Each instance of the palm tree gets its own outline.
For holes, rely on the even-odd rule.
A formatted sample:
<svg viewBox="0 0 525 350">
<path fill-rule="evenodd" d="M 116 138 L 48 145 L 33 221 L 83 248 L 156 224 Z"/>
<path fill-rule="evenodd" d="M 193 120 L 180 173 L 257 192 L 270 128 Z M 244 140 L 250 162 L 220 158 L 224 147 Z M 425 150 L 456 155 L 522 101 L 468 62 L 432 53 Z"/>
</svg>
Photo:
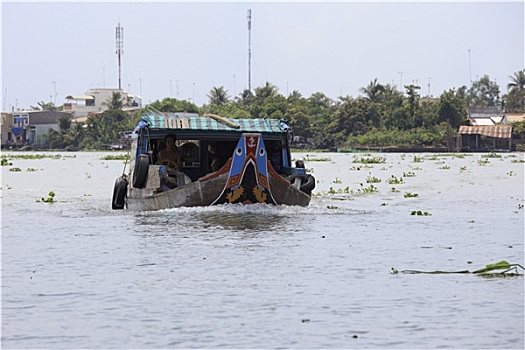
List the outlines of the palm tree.
<svg viewBox="0 0 525 350">
<path fill-rule="evenodd" d="M 120 92 L 113 92 L 110 98 L 107 99 L 106 103 L 109 107 L 110 110 L 120 110 L 124 107 L 124 102 L 122 96 Z"/>
<path fill-rule="evenodd" d="M 519 91 L 517 92 L 522 92 L 525 88 L 525 69 L 514 73 L 514 76 L 508 76 L 511 80 L 511 82 L 507 84 L 507 89 L 511 92 L 517 90 Z"/>
<path fill-rule="evenodd" d="M 258 99 L 264 100 L 270 97 L 275 97 L 278 93 L 278 88 L 274 85 L 268 82 L 266 82 L 264 86 L 255 88 L 255 97 Z"/>
<path fill-rule="evenodd" d="M 360 91 L 365 94 L 367 99 L 373 102 L 380 102 L 382 95 L 385 90 L 385 87 L 377 82 L 377 78 L 376 78 L 368 84 L 367 87 L 361 88 Z"/>
<path fill-rule="evenodd" d="M 507 84 L 507 89 L 510 91 L 504 97 L 505 108 L 511 111 L 522 112 L 525 108 L 525 70 L 521 70 L 513 74 L 515 76 L 509 76 L 511 82 Z"/>
<path fill-rule="evenodd" d="M 221 87 L 213 87 L 209 94 L 207 95 L 210 100 L 210 104 L 214 104 L 219 106 L 224 104 L 228 102 L 230 97 L 227 90 L 225 90 L 223 86 L 219 86 Z"/>
</svg>

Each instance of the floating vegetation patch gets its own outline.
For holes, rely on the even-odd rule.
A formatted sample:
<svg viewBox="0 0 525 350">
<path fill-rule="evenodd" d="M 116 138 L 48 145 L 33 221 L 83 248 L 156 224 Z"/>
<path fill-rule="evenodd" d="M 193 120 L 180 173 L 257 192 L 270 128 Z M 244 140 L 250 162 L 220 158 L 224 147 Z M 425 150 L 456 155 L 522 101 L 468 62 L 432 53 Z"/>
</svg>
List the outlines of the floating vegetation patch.
<svg viewBox="0 0 525 350">
<path fill-rule="evenodd" d="M 387 162 L 385 157 L 375 157 L 367 158 L 369 157 L 364 158 L 362 157 L 353 160 L 353 163 L 370 164 L 378 164 Z"/>
<path fill-rule="evenodd" d="M 9 154 L 8 158 L 15 159 L 31 160 L 48 158 L 51 159 L 61 159 L 62 157 L 67 158 L 76 158 L 76 155 L 64 156 L 60 154 L 53 155 L 45 154 Z"/>
<path fill-rule="evenodd" d="M 416 163 L 421 163 L 423 161 L 422 157 L 416 156 L 413 157 L 413 162 Z"/>
<path fill-rule="evenodd" d="M 483 268 L 470 272 L 469 270 L 449 271 L 443 271 L 439 270 L 433 271 L 405 270 L 399 271 L 393 267 L 391 269 L 391 274 L 397 274 L 400 272 L 406 274 L 474 274 L 487 277 L 496 277 L 519 276 L 523 276 L 523 272 L 525 269 L 522 265 L 518 264 L 509 264 L 507 261 L 503 260 L 493 264 L 488 264 Z"/>
<path fill-rule="evenodd" d="M 413 210 L 412 212 L 411 210 L 411 215 L 418 216 L 431 216 L 431 214 L 429 212 L 425 211 L 424 212 L 420 210 Z"/>
<path fill-rule="evenodd" d="M 327 209 L 333 209 L 331 210 L 335 209 L 339 209 L 339 207 L 333 205 L 329 205 L 328 204 Z"/>
<path fill-rule="evenodd" d="M 490 162 L 488 158 L 483 159 L 479 160 L 478 161 L 478 165 L 483 166 L 489 164 L 490 164 Z"/>
<path fill-rule="evenodd" d="M 403 184 L 404 182 L 403 183 L 403 179 L 402 177 L 398 178 L 393 175 L 391 175 L 391 178 L 387 180 L 387 183 L 390 184 Z"/>
<path fill-rule="evenodd" d="M 417 198 L 419 195 L 416 193 L 407 192 L 404 194 L 404 198 Z"/>
<path fill-rule="evenodd" d="M 333 182 L 333 183 L 337 184 L 341 184 L 342 182 L 342 180 L 338 178 L 337 178 L 331 182 Z"/>
<path fill-rule="evenodd" d="M 4 156 L 2 156 L 0 163 L 1 166 L 10 166 L 14 165 L 9 161 L 9 159 Z"/>
<path fill-rule="evenodd" d="M 373 176 L 368 176 L 366 180 L 367 183 L 381 183 L 381 179 L 378 178 Z"/>
<path fill-rule="evenodd" d="M 119 155 L 107 155 L 101 158 L 103 160 L 121 160 L 126 161 L 130 159 L 130 155 L 128 154 L 121 154 Z"/>
<path fill-rule="evenodd" d="M 35 172 L 38 170 L 34 168 L 27 168 L 26 171 L 29 172 Z"/>
<path fill-rule="evenodd" d="M 378 191 L 377 187 L 371 184 L 370 186 L 366 187 L 364 187 L 362 183 L 360 184 L 361 188 L 357 190 L 359 191 L 357 192 L 368 193 L 377 193 Z"/>
<path fill-rule="evenodd" d="M 408 173 L 403 172 L 403 177 L 415 177 L 416 175 L 416 174 L 412 172 L 408 172 Z"/>
<path fill-rule="evenodd" d="M 467 171 L 467 167 L 465 166 L 461 166 L 460 168 L 460 172 Z"/>
<path fill-rule="evenodd" d="M 444 167 L 440 167 L 438 168 L 442 170 L 446 170 L 450 169 L 450 166 L 442 166 Z"/>
<path fill-rule="evenodd" d="M 9 168 L 9 171 L 12 172 L 20 172 L 22 171 L 21 168 L 17 167 L 12 167 L 14 168 Z"/>
<path fill-rule="evenodd" d="M 313 157 L 307 154 L 306 157 L 303 158 L 303 161 L 316 162 L 330 162 L 331 160 L 331 158 L 327 157 L 317 157 L 313 156 Z"/>
<path fill-rule="evenodd" d="M 485 158 L 502 158 L 502 155 L 492 152 L 488 154 L 484 154 L 480 157 Z"/>
<path fill-rule="evenodd" d="M 52 191 L 51 190 L 48 194 L 48 197 L 46 198 L 37 199 L 36 202 L 38 203 L 42 202 L 47 203 L 53 203 L 57 201 L 54 199 L 55 195 L 56 194 Z"/>
<path fill-rule="evenodd" d="M 346 186 L 348 187 L 335 189 L 332 187 L 330 187 L 327 193 L 328 195 L 343 194 L 350 194 L 354 192 L 352 191 L 351 191 L 349 186 Z"/>
<path fill-rule="evenodd" d="M 394 187 L 392 187 L 391 190 L 391 192 L 396 193 L 401 192 L 398 190 Z"/>
<path fill-rule="evenodd" d="M 516 176 L 517 174 L 512 171 L 510 171 L 506 174 L 509 176 Z"/>
<path fill-rule="evenodd" d="M 524 159 L 516 160 L 513 159 L 512 161 L 511 159 L 511 163 L 525 163 L 525 160 Z"/>
</svg>

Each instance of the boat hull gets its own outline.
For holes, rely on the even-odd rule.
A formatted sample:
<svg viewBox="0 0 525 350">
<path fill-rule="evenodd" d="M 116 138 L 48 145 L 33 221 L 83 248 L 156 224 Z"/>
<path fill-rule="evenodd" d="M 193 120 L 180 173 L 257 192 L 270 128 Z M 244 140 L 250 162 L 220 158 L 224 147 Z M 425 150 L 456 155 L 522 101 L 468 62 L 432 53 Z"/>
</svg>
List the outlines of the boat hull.
<svg viewBox="0 0 525 350">
<path fill-rule="evenodd" d="M 129 210 L 142 211 L 148 211 L 181 207 L 207 206 L 225 204 L 248 204 L 263 203 L 279 205 L 286 205 L 309 206 L 311 196 L 297 188 L 291 183 L 276 172 L 268 161 L 268 191 L 259 190 L 253 180 L 255 168 L 248 166 L 242 180 L 236 188 L 228 187 L 228 181 L 230 180 L 231 158 L 222 169 L 216 172 L 195 181 L 176 188 L 159 192 L 157 188 L 129 188 L 126 200 L 126 205 Z"/>
</svg>

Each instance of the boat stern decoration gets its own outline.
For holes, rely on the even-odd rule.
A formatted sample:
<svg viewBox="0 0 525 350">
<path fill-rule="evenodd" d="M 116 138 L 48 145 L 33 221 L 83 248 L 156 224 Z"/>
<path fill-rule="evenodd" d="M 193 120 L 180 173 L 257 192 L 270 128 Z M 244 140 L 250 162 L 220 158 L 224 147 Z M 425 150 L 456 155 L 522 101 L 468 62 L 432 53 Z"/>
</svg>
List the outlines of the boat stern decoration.
<svg viewBox="0 0 525 350">
<path fill-rule="evenodd" d="M 248 204 L 263 203 L 278 205 L 292 205 L 307 206 L 311 198 L 311 193 L 315 186 L 315 178 L 311 175 L 307 174 L 302 161 L 297 161 L 295 167 L 291 166 L 290 142 L 292 137 L 291 130 L 285 121 L 272 119 L 231 119 L 213 115 L 199 115 L 187 113 L 161 113 L 149 107 L 149 112 L 144 114 L 133 134 L 129 172 L 121 175 L 115 182 L 112 201 L 112 209 L 153 210 L 186 206 L 203 206 L 234 203 Z M 182 154 L 182 163 L 179 169 L 159 163 L 159 153 L 164 146 L 165 135 L 175 135 L 178 149 Z"/>
</svg>

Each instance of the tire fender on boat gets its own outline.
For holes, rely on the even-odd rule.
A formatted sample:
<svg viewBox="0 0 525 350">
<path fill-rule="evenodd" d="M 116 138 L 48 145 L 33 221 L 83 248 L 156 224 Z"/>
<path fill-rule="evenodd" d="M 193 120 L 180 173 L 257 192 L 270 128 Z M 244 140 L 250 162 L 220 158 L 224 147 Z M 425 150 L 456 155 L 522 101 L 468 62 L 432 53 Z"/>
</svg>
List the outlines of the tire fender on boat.
<svg viewBox="0 0 525 350">
<path fill-rule="evenodd" d="M 309 175 L 301 174 L 292 174 L 286 178 L 289 182 L 293 184 L 298 177 L 301 180 L 299 189 L 304 192 L 310 195 L 312 190 L 315 188 L 315 179 L 312 175 L 308 174 Z"/>
<path fill-rule="evenodd" d="M 146 184 L 148 174 L 149 164 L 149 156 L 146 154 L 140 154 L 135 163 L 135 167 L 133 173 L 133 179 L 132 184 L 134 188 L 144 188 Z"/>
<path fill-rule="evenodd" d="M 116 179 L 114 187 L 113 195 L 112 200 L 112 209 L 115 210 L 119 210 L 124 209 L 125 204 L 125 200 L 127 192 L 128 182 L 126 178 L 122 176 L 121 176 Z"/>
</svg>

